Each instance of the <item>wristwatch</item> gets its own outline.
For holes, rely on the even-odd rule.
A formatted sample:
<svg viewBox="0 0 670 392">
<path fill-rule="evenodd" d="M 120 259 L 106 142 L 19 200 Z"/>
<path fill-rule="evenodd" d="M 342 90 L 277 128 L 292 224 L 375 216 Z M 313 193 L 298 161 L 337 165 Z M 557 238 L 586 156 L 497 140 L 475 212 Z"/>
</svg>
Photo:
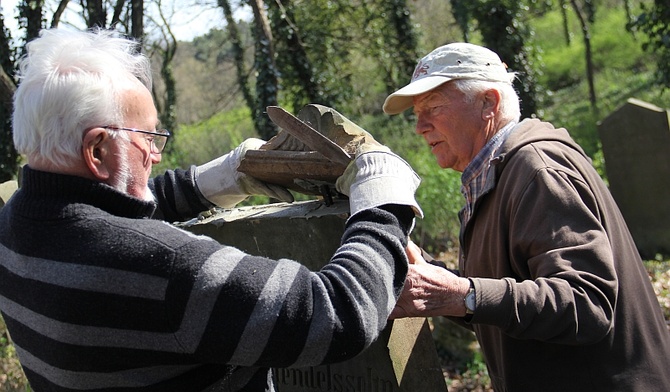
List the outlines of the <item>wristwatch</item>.
<svg viewBox="0 0 670 392">
<path fill-rule="evenodd" d="M 469 314 L 473 314 L 476 308 L 476 295 L 474 286 L 471 280 L 470 283 L 470 288 L 468 292 L 464 298 L 464 303 L 466 310 L 466 314 L 471 315 Z"/>
</svg>

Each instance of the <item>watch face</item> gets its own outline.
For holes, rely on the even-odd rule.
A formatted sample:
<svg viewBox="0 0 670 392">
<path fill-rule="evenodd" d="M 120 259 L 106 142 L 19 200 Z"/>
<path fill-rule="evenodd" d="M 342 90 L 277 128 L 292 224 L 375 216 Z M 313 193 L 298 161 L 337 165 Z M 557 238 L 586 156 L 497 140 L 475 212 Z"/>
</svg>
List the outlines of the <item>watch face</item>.
<svg viewBox="0 0 670 392">
<path fill-rule="evenodd" d="M 465 305 L 468 310 L 468 311 L 472 312 L 475 310 L 476 304 L 476 299 L 474 290 L 472 290 L 466 295 L 465 300 Z"/>
</svg>

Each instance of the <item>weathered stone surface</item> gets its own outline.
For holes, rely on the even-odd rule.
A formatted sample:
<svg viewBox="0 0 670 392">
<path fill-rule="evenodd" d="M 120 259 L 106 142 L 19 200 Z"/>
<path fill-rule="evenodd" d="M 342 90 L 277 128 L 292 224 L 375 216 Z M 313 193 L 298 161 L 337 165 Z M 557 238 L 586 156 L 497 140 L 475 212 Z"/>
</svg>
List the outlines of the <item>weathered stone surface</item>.
<svg viewBox="0 0 670 392">
<path fill-rule="evenodd" d="M 316 367 L 275 369 L 275 380 L 278 392 L 350 391 L 363 392 L 392 391 L 396 392 L 447 391 L 431 333 L 425 318 L 410 318 L 389 322 L 379 339 L 367 350 L 352 360 L 330 365 Z M 275 258 L 290 258 L 300 262 L 312 270 L 317 270 L 328 262 L 339 245 L 349 210 L 347 200 L 335 200 L 334 204 L 327 206 L 323 201 L 311 201 L 289 204 L 283 203 L 226 210 L 215 210 L 213 214 L 178 225 L 197 234 L 205 234 L 223 243 L 235 246 L 249 253 Z"/>
<path fill-rule="evenodd" d="M 440 368 L 433 340 L 426 320 L 422 318 L 413 318 L 390 321 L 377 341 L 368 349 L 352 360 L 329 365 L 303 368 L 287 368 L 275 369 L 275 381 L 278 392 L 339 391 L 364 392 L 386 392 L 447 391 L 446 384 Z"/>
<path fill-rule="evenodd" d="M 329 261 L 339 244 L 348 212 L 348 201 L 336 200 L 332 206 L 326 206 L 322 201 L 311 201 L 291 203 L 280 203 L 223 210 L 214 210 L 214 214 L 177 225 L 197 234 L 207 235 L 224 244 L 234 246 L 248 253 L 273 258 L 287 258 L 299 261 L 312 270 L 316 270 Z"/>
<path fill-rule="evenodd" d="M 652 257 L 657 253 L 670 254 L 670 187 L 670 119 L 668 110 L 663 109 L 636 99 L 630 99 L 628 102 L 608 116 L 597 126 L 602 144 L 610 190 L 621 210 L 638 248 L 643 257 Z"/>
</svg>

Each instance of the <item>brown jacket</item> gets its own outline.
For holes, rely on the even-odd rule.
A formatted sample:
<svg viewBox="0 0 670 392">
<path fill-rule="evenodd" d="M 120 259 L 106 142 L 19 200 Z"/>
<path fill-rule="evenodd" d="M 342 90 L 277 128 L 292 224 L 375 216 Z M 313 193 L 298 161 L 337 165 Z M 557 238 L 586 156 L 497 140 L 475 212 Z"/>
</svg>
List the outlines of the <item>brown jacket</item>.
<svg viewBox="0 0 670 392">
<path fill-rule="evenodd" d="M 495 391 L 670 391 L 670 336 L 646 271 L 622 216 L 607 188 L 580 147 L 571 139 L 567 131 L 537 120 L 526 120 L 518 124 L 505 143 L 496 159 L 495 178 L 489 178 L 492 189 L 477 202 L 473 216 L 461 233 L 461 274 L 473 278 L 477 297 L 477 310 L 470 321 L 482 348 Z"/>
</svg>

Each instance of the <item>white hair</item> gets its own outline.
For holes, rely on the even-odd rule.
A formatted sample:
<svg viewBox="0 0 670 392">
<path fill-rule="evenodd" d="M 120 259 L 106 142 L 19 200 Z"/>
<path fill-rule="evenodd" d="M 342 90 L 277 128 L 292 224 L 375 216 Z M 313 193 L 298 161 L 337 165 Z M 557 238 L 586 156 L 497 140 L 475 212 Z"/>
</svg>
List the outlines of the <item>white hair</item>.
<svg viewBox="0 0 670 392">
<path fill-rule="evenodd" d="M 495 89 L 500 93 L 501 97 L 500 107 L 499 111 L 501 115 L 501 122 L 504 124 L 510 121 L 514 121 L 518 122 L 521 116 L 520 109 L 520 104 L 518 95 L 512 84 L 500 82 L 483 81 L 471 79 L 457 79 L 452 82 L 457 89 L 465 94 L 468 101 L 473 102 L 477 94 L 490 89 Z"/>
<path fill-rule="evenodd" d="M 150 91 L 152 82 L 149 59 L 138 51 L 138 42 L 120 37 L 115 32 L 107 30 L 87 31 L 71 31 L 59 29 L 41 30 L 40 36 L 27 44 L 27 55 L 20 60 L 18 74 L 20 81 L 14 97 L 13 130 L 13 139 L 18 152 L 52 164 L 57 167 L 67 166 L 81 159 L 82 138 L 85 131 L 93 127 L 121 123 L 123 119 L 121 92 L 127 88 L 133 79 L 139 80 Z"/>
</svg>

